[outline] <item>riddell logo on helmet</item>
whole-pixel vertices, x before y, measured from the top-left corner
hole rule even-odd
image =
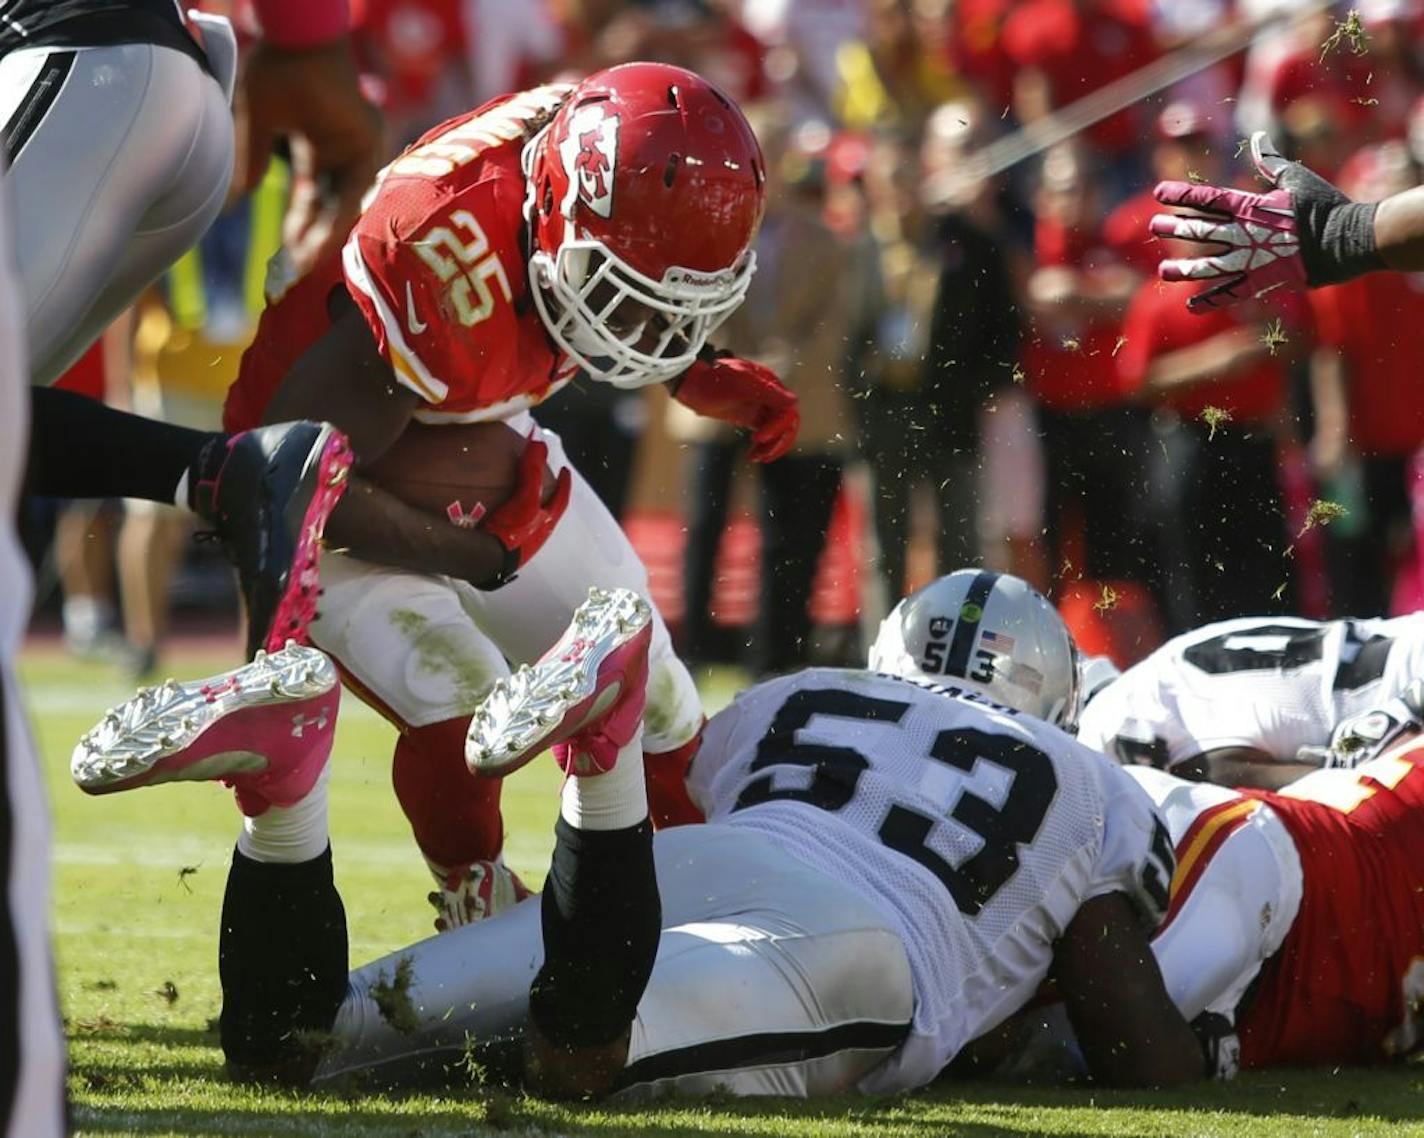
[[[601,218],[611,217],[614,177],[616,168],[619,119],[617,115],[607,114],[602,104],[593,104],[579,109],[571,118],[567,136],[559,145],[560,156],[576,198]],[[565,210],[572,207],[573,202],[569,201]]]

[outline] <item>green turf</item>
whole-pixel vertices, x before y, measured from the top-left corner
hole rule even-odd
[[[61,998],[72,1042],[70,1085],[79,1132],[86,1135],[461,1135],[489,1133],[623,1135],[731,1134],[987,1138],[991,1135],[1165,1135],[1280,1136],[1424,1135],[1424,1067],[1375,1072],[1325,1071],[1258,1074],[1233,1083],[1160,1094],[1031,1089],[987,1083],[940,1085],[911,1097],[804,1104],[715,1101],[640,1110],[560,1106],[472,1089],[436,1097],[294,1095],[258,1091],[226,1082],[211,1022],[219,1010],[215,938],[225,872],[238,818],[227,793],[217,786],[180,785],[91,800],[68,783],[67,759],[75,738],[127,689],[103,667],[77,664],[49,650],[28,653],[22,668],[53,800],[56,851],[55,924]],[[350,918],[353,961],[359,963],[427,934],[433,914],[422,899],[430,886],[389,790],[390,728],[349,699],[339,729],[331,797],[337,875]],[[511,780],[505,792],[509,860],[533,885],[540,881],[550,845],[558,778],[552,764],[536,764]],[[173,668],[187,678],[222,666],[223,659],[188,657]],[[725,675],[711,677],[709,700],[724,701],[730,681]]]

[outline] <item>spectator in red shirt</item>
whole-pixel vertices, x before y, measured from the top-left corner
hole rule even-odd
[[[1028,390],[1037,402],[1046,466],[1046,534],[1050,564],[1061,571],[1065,557],[1064,524],[1075,511],[1083,516],[1087,566],[1072,566],[1075,575],[1084,570],[1095,579],[1153,582],[1155,553],[1141,507],[1146,416],[1124,393],[1113,362],[1123,315],[1139,276],[1114,258],[1101,242],[1101,196],[1081,149],[1065,144],[1047,152],[1035,201],[1035,268],[1027,280],[1025,305],[1029,318],[1021,364]]]
[[[1028,124],[1150,63],[1157,53],[1142,0],[1029,0],[1016,6],[1004,29],[1004,50],[1018,69],[1014,82],[1014,108],[1021,121]],[[1141,110],[1130,107],[1088,128],[1084,137],[1109,163],[1108,191],[1112,200],[1120,200],[1144,178],[1141,160]]]
[[[1376,273],[1308,294],[1318,325],[1319,345],[1311,359],[1311,384],[1315,414],[1310,453],[1325,496],[1333,500],[1351,499],[1352,515],[1326,532],[1331,562],[1332,608],[1341,615],[1373,615],[1388,611],[1395,565],[1413,542],[1407,473],[1410,457],[1424,442],[1424,388],[1421,384],[1416,330],[1424,323],[1424,274]],[[1417,184],[1421,174],[1402,142],[1367,148],[1349,161],[1341,177],[1342,188],[1357,201],[1376,201]]]
[[[1277,458],[1277,439],[1288,381],[1288,367],[1309,339],[1308,311],[1299,297],[1288,293],[1268,309],[1262,301],[1246,308],[1213,309],[1201,316],[1188,311],[1184,302],[1193,285],[1144,281],[1128,309],[1117,365],[1122,382],[1152,408],[1156,445],[1149,449],[1149,483],[1166,586],[1167,618],[1173,634],[1212,621],[1251,614],[1292,611],[1291,563]],[[1279,312],[1285,341],[1270,333]]]
[[[1156,119],[1156,141],[1151,157],[1153,182],[1202,180],[1216,185],[1221,171],[1220,160],[1212,145],[1213,128],[1210,111],[1195,102],[1178,101],[1168,105]],[[1157,264],[1161,257],[1160,243],[1149,233],[1149,220],[1162,210],[1149,185],[1115,208],[1109,215],[1103,227],[1104,244],[1122,261],[1146,277],[1155,277]]]
[[[353,33],[363,71],[379,78],[383,91],[383,106],[397,150],[437,122],[469,106],[469,79],[465,63],[465,29],[460,0],[353,0]]]
[[[978,94],[996,114],[1012,105],[1016,67],[1008,55],[1004,43],[1004,30],[1013,9],[1012,0],[956,0],[949,13],[950,27],[949,51],[955,70],[976,86]]]
[[[1323,98],[1338,109],[1338,125],[1361,141],[1397,136],[1403,131],[1411,104],[1421,87],[1421,69],[1415,50],[1421,6],[1418,0],[1361,0],[1357,9],[1370,43],[1367,50],[1357,54],[1347,40],[1326,50],[1318,38],[1301,42],[1295,51],[1282,60],[1270,83],[1271,108],[1279,116],[1295,101],[1305,98]]]

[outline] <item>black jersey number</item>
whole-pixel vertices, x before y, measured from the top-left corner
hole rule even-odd
[[[759,744],[749,770],[755,772],[770,767],[789,765],[810,768],[807,786],[778,786],[773,772],[746,784],[733,810],[776,800],[801,801],[828,811],[838,811],[852,800],[860,775],[870,765],[863,755],[851,748],[798,741],[795,734],[817,715],[863,721],[898,723],[911,704],[869,697],[838,689],[803,689],[792,694],[777,712],[768,731]]]
[[[1251,671],[1283,671],[1296,669],[1321,660],[1328,625],[1313,629],[1281,624],[1264,624],[1235,630],[1191,646],[1183,652],[1184,659],[1203,672],[1213,675]],[[1356,624],[1351,620],[1346,627],[1333,685],[1336,691],[1350,691],[1375,681],[1383,675],[1392,639],[1382,635],[1365,637]]]
[[[1051,760],[1033,745],[1015,738],[976,729],[952,729],[939,732],[931,746],[930,757],[969,774],[981,759],[1009,771],[1014,776],[1003,805],[998,807],[966,789],[960,795],[948,817],[982,838],[984,844],[978,852],[957,866],[950,864],[927,844],[937,820],[902,806],[892,806],[877,833],[884,844],[923,865],[937,876],[965,915],[975,916],[1019,869],[1018,847],[1034,841],[1059,786]]]
[[[997,807],[966,788],[947,817],[982,838],[983,846],[957,867],[930,848],[930,836],[941,820],[904,806],[892,805],[877,832],[884,845],[918,862],[936,875],[964,914],[974,917],[1010,879],[1019,867],[1018,846],[1034,841],[1058,789],[1052,761],[1033,745],[1012,737],[975,729],[952,729],[939,732],[930,748],[930,757],[969,774],[980,760],[997,765],[1013,776],[1002,806]],[[817,715],[897,724],[911,704],[869,697],[837,689],[804,689],[793,694],[778,711],[750,766],[752,772],[785,765],[808,767],[811,773],[806,785],[778,786],[772,770],[745,785],[733,810],[779,800],[801,801],[829,811],[839,811],[853,799],[860,776],[871,764],[853,748],[797,741],[795,733]]]

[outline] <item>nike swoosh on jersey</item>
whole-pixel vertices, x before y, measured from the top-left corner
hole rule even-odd
[[[406,284],[407,316],[407,325],[409,332],[413,335],[418,335],[427,330],[428,324],[417,317],[412,288],[409,280]]]

